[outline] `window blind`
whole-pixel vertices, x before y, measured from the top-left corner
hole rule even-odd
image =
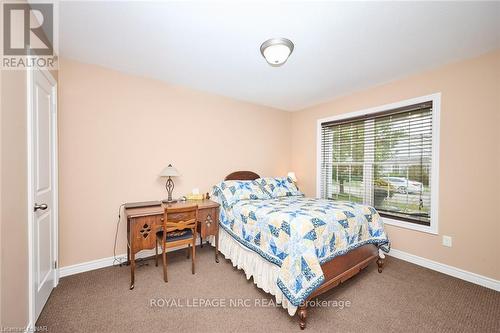
[[[321,176],[320,189],[322,198],[336,199],[368,204],[376,208],[380,215],[395,219],[430,226],[431,198],[432,140],[432,102],[427,102],[383,112],[321,124]]]

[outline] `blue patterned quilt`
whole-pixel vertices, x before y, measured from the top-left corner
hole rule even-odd
[[[371,242],[388,252],[389,242],[379,215],[375,209],[369,206],[347,202],[307,198],[300,196],[290,196],[262,200],[241,200],[230,206],[224,204],[220,211],[221,227],[244,246],[256,252],[269,261],[281,267],[277,282],[278,286],[293,305],[299,306],[325,279],[320,265],[355,248]]]

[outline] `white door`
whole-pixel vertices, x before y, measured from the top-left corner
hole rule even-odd
[[[36,69],[32,71],[29,76],[30,91],[29,118],[31,136],[30,161],[31,178],[30,182],[32,198],[31,252],[32,258],[31,264],[32,302],[32,320],[36,321],[57,281],[56,271],[57,241],[57,173],[56,99],[56,82],[48,72]]]

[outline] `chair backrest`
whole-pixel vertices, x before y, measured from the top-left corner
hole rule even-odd
[[[198,205],[192,205],[185,207],[171,207],[173,208],[166,207],[164,213],[163,229],[168,233],[169,232],[180,230],[191,229],[196,233],[196,228],[198,217]]]

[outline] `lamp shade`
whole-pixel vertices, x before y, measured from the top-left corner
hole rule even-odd
[[[180,176],[180,174],[177,169],[170,164],[162,170],[159,176],[162,177],[167,177]]]
[[[297,178],[296,177],[295,172],[288,172],[287,176],[294,182],[297,182]]]

